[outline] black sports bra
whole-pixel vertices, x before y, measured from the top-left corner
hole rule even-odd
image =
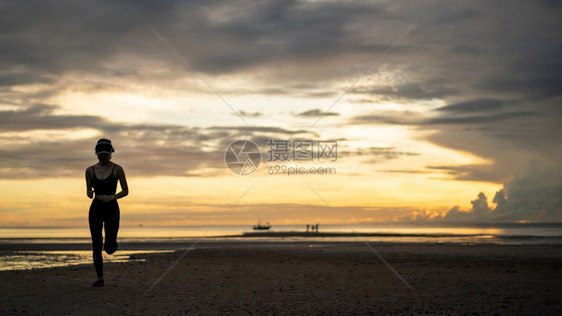
[[[94,165],[92,168],[94,175],[92,179],[92,185],[97,196],[98,195],[113,195],[116,193],[118,178],[114,175],[114,171],[116,166],[115,164],[109,176],[104,179],[100,179],[96,177]]]

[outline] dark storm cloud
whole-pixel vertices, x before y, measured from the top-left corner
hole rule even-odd
[[[423,114],[418,112],[404,110],[406,111],[381,111],[375,114],[369,114],[352,117],[348,123],[352,125],[361,124],[386,124],[409,125],[421,125],[424,119]]]
[[[534,222],[540,222],[551,221],[562,222],[562,186],[559,180],[559,175],[562,170],[560,166],[543,168],[537,165],[533,173],[521,175],[506,183],[501,193],[494,196],[494,203],[497,203],[494,216],[500,220],[526,220]],[[505,193],[508,198],[503,198]],[[558,172],[553,175],[552,172]]]
[[[306,130],[290,130],[278,127],[256,126],[230,126],[232,127],[224,126],[214,126],[209,129],[216,130],[235,130],[241,132],[264,132],[276,134],[284,134],[288,135],[301,134],[306,134],[311,133]]]
[[[500,100],[487,98],[482,98],[463,102],[452,104],[436,109],[437,111],[460,112],[488,112],[498,110],[504,106],[504,102]]]
[[[419,126],[442,125],[452,125],[456,127],[464,125],[471,125],[475,126],[492,123],[497,124],[503,121],[540,115],[538,113],[530,111],[518,111],[501,113],[484,115],[441,115],[430,118],[425,118],[423,113],[411,111],[381,111],[380,114],[367,115],[357,116],[352,118],[350,124],[363,124],[376,123]]]
[[[547,99],[562,96],[562,78],[553,75],[545,78],[537,78],[515,79],[507,78],[487,79],[477,84],[477,87],[483,90],[498,92],[507,92],[520,94],[524,97],[535,99]]]
[[[447,87],[441,83],[442,80],[434,80],[432,79],[427,82],[415,82],[403,84],[395,86],[385,87],[376,87],[368,89],[355,89],[354,93],[378,96],[382,97],[386,99],[395,100],[404,99],[421,100],[438,98],[442,98],[456,94],[458,93],[453,89]]]
[[[462,165],[458,166],[426,166],[427,169],[442,171],[453,179],[459,180],[478,181],[500,182],[504,182],[508,180],[510,175],[504,170],[499,170],[493,165]]]
[[[127,173],[133,176],[149,177],[154,176],[180,176],[207,177],[223,174],[227,170],[224,163],[224,151],[234,140],[249,139],[258,144],[263,150],[267,150],[267,144],[270,139],[311,138],[320,135],[302,130],[293,130],[275,127],[222,126],[203,128],[196,128],[167,124],[129,124],[113,122],[105,118],[93,116],[60,115],[52,113],[57,106],[37,104],[26,109],[2,112],[0,117],[1,131],[6,132],[79,130],[87,128],[97,130],[101,137],[111,138],[115,147],[114,160],[127,166]],[[0,149],[0,179],[31,179],[61,177],[81,177],[85,167],[95,162],[94,147],[97,138],[77,139],[67,139],[46,136],[40,139],[23,135],[19,136],[5,136],[0,133],[0,141],[3,145]],[[381,148],[373,147],[359,149],[352,152],[340,150],[339,155],[365,157],[371,162],[387,160],[417,154],[399,151],[394,148]],[[206,173],[201,173],[200,169],[207,169]]]
[[[0,41],[1,52],[0,64],[3,69],[28,75],[28,83],[38,82],[44,75],[59,76],[66,71],[78,70],[85,71],[95,71],[103,62],[105,58],[116,52],[116,48],[122,45],[122,39],[129,34],[131,24],[135,19],[131,17],[136,15],[134,8],[124,8],[119,5],[100,2],[95,5],[84,2],[64,1],[57,2],[41,1],[31,1],[26,3],[18,2],[3,3],[4,18],[0,24],[4,34]],[[19,76],[14,76],[12,80],[18,80]]]
[[[0,73],[0,86],[5,86],[9,87],[15,85],[23,85],[33,83],[40,83],[44,84],[56,82],[56,77],[43,74],[33,73],[34,72],[21,73],[13,72],[11,73]]]
[[[365,20],[375,17],[385,18],[384,6],[372,4],[320,4],[289,1],[272,1],[260,3],[242,0],[229,3],[166,1],[156,3],[99,1],[94,4],[83,1],[46,1],[12,2],[3,4],[4,17],[0,23],[4,35],[0,40],[1,53],[0,68],[9,73],[0,75],[0,84],[5,85],[44,82],[71,71],[118,75],[126,74],[126,70],[111,68],[108,63],[113,58],[122,54],[157,60],[167,59],[169,64],[177,68],[177,75],[184,70],[145,25],[150,22],[185,57],[194,70],[210,73],[224,73],[255,66],[273,61],[290,62],[294,60],[332,56],[347,52],[383,52],[389,43],[363,43],[357,39],[356,31]]]
[[[247,117],[261,117],[263,114],[259,112],[248,112],[241,110],[237,112],[240,116]],[[237,115],[237,113],[232,113],[232,115]]]
[[[499,123],[505,120],[509,120],[513,118],[526,117],[538,115],[537,113],[530,111],[518,111],[514,112],[509,112],[496,114],[486,115],[457,116],[441,117],[430,119],[420,123],[427,125],[450,124],[458,125],[461,124],[471,124],[494,123]]]
[[[200,168],[203,164],[210,167],[218,166],[218,155],[214,152],[205,152],[203,143],[209,138],[215,139],[218,135],[212,132],[204,133],[198,129],[177,126],[155,125],[135,125],[111,124],[106,121],[108,129],[101,126],[93,126],[105,137],[111,138],[116,149],[114,156],[116,161],[127,165],[128,172],[135,176],[146,176],[169,175],[188,176],[190,171]],[[4,137],[0,138],[4,145],[0,150],[0,178],[5,179],[69,177],[82,177],[83,169],[96,161],[93,149],[97,138],[72,140],[49,137],[42,139],[21,136],[17,138],[11,137]],[[63,115],[58,119],[65,119]],[[150,168],[145,167],[150,164]]]
[[[224,157],[225,144],[244,136],[233,133],[220,134],[209,130],[205,131],[184,127],[133,125],[123,125],[118,128],[114,126],[109,130],[100,134],[113,140],[116,149],[114,160],[127,166],[127,171],[130,175],[147,177],[156,176],[213,176],[225,172]],[[3,158],[0,163],[0,178],[4,179],[70,177],[81,177],[85,167],[96,162],[93,148],[97,138],[79,140],[34,140],[24,139],[17,145],[5,145],[0,150],[0,154]],[[200,168],[207,168],[213,170],[205,174],[200,173]],[[206,144],[210,140],[219,144]]]
[[[24,110],[20,110],[0,111],[0,131],[25,131],[41,129],[66,129],[90,127],[94,127],[98,128],[109,125],[108,122],[99,117],[88,115],[71,115],[61,116],[52,114],[54,107],[42,104],[35,104]]]
[[[353,151],[339,150],[338,153],[338,158],[344,158],[349,156],[353,156],[367,158],[362,162],[367,163],[373,163],[371,164],[379,163],[384,161],[397,159],[403,157],[414,156],[418,156],[418,153],[411,152],[398,150],[397,148],[391,147],[369,147],[367,148],[359,148]]]
[[[69,120],[61,129],[76,128],[90,128],[98,130],[100,136],[111,139],[116,150],[113,156],[115,161],[127,166],[127,173],[134,177],[172,176],[197,177],[210,177],[224,174],[228,172],[224,162],[225,149],[235,140],[246,139],[254,141],[261,149],[264,154],[267,150],[267,144],[270,139],[289,139],[296,135],[310,136],[317,135],[303,131],[269,127],[223,127],[193,128],[175,125],[137,124],[115,123],[99,117],[87,117],[90,124],[74,125],[69,122],[80,121],[81,117],[58,115],[46,115],[46,122],[42,122],[44,109],[34,110],[13,111],[26,119],[24,127],[15,127],[9,131],[40,130],[52,127],[52,122]],[[28,179],[76,177],[82,177],[85,167],[96,162],[94,147],[98,137],[77,140],[54,138],[39,139],[23,136],[0,136],[0,141],[4,144],[0,149],[0,179]],[[397,151],[392,148],[367,148],[352,152],[340,152],[345,156],[373,157],[380,160],[395,159],[403,155],[412,155]],[[22,123],[21,119],[12,114],[11,120]]]
[[[436,220],[455,222],[511,222],[515,221],[532,222],[562,222],[562,186],[558,183],[546,183],[543,181],[535,182],[530,185],[527,181],[536,180],[543,180],[532,176],[525,178],[518,178],[507,183],[502,190],[497,191],[492,200],[493,205],[488,204],[488,199],[484,193],[480,192],[475,200],[471,201],[472,207],[467,211],[463,211],[457,206],[453,207],[443,216]]]
[[[213,176],[225,171],[224,151],[231,142],[238,139],[251,139],[265,146],[267,139],[301,134],[306,135],[306,131],[269,127],[223,127],[195,128],[177,125],[155,124],[128,124],[113,122],[101,117],[93,116],[59,115],[52,113],[56,106],[37,104],[25,109],[0,112],[0,131],[7,132],[39,131],[52,130],[60,131],[90,128],[96,130],[105,137],[112,139],[116,149],[114,156],[117,161],[124,161],[130,174],[134,176]],[[75,140],[46,137],[40,140],[25,136],[5,136],[0,133],[0,141],[4,144],[0,149],[0,179],[21,179],[63,177],[80,177],[84,167],[96,161],[93,149],[97,138]],[[216,170],[205,174],[198,172],[202,168]]]
[[[340,115],[339,113],[331,112],[326,112],[319,109],[312,109],[314,110],[309,110],[294,115],[296,116],[313,117],[330,116],[336,116]]]
[[[387,65],[408,75],[403,83],[357,88],[356,93],[381,95],[390,98],[422,99],[441,98],[462,94],[467,86],[487,90],[508,90],[515,85],[522,91],[529,89],[541,95],[554,95],[559,87],[560,60],[559,55],[560,45],[552,32],[545,32],[545,28],[559,26],[550,4],[526,4],[519,7],[507,2],[444,5],[431,1],[413,5],[398,3],[355,3],[283,1],[256,2],[240,0],[227,3],[166,1],[156,3],[99,1],[95,4],[79,1],[44,2],[40,1],[4,3],[3,9],[6,13],[0,24],[5,35],[0,39],[1,54],[0,67],[8,73],[0,76],[0,83],[8,86],[19,83],[45,82],[72,71],[100,74],[104,76],[134,76],[135,72],[109,63],[115,56],[128,55],[147,60],[160,60],[169,65],[169,76],[185,75],[186,70],[158,40],[145,25],[149,22],[183,55],[194,70],[209,73],[220,74],[268,66],[273,79],[285,68],[294,71],[291,84],[298,78],[307,78],[298,83],[331,89],[333,81],[360,76],[407,28],[413,31],[383,59],[381,66]],[[482,57],[469,59],[459,52],[483,51]],[[331,95],[327,91],[314,91],[315,95]],[[534,70],[530,63],[537,64],[540,71]],[[328,61],[330,66],[317,67]]]

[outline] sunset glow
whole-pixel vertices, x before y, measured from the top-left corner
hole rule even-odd
[[[210,225],[254,185],[218,224],[249,225],[261,218],[277,223],[298,224],[311,220],[334,224],[342,222],[327,211],[326,202],[352,223],[483,222],[562,222],[560,142],[559,32],[542,32],[541,24],[559,24],[556,12],[531,2],[501,9],[512,12],[499,23],[495,11],[465,3],[445,8],[438,4],[421,12],[405,5],[382,2],[346,4],[328,2],[302,1],[273,8],[261,3],[241,11],[209,3],[191,4],[189,8],[177,4],[155,11],[141,5],[129,8],[136,18],[123,16],[116,7],[90,11],[77,5],[69,9],[81,14],[63,14],[56,4],[43,4],[49,13],[32,16],[33,24],[9,17],[2,42],[0,106],[0,222],[2,227],[86,227],[89,201],[85,194],[84,170],[97,161],[93,151],[97,138],[111,138],[116,149],[112,160],[123,166],[129,179],[130,195],[121,201],[123,226],[150,225]],[[267,161],[267,139],[337,141],[338,161]],[[257,171],[245,177],[231,173],[223,162],[226,146],[238,139],[253,140],[264,155]],[[313,175],[268,174],[268,168],[278,163],[288,166],[334,168],[335,174]],[[494,198],[497,192],[507,200],[500,205]],[[540,11],[541,15],[525,16],[528,9]],[[477,200],[481,191],[487,200]]]

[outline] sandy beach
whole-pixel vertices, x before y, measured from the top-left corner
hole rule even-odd
[[[177,261],[186,250],[179,250],[173,253],[140,255],[147,261],[109,264],[105,267],[105,288],[93,288],[89,285],[96,279],[93,267],[83,266],[31,271],[0,271],[0,314],[82,314],[127,315],[150,314],[154,315],[201,314],[401,314],[562,314],[562,245],[523,246],[491,245],[371,243],[371,244],[404,279],[413,289],[408,288],[368,247],[361,243],[316,242],[312,243],[231,242],[202,244]],[[155,281],[175,263],[179,262],[150,290]]]

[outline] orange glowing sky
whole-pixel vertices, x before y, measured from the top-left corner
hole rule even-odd
[[[552,4],[528,3],[512,6],[510,2],[445,4],[429,2],[419,3],[358,2],[342,4],[328,1],[196,3],[173,1],[151,7],[140,4],[61,4],[46,2],[31,5],[16,3],[6,5],[0,64],[0,227],[86,226],[89,201],[85,194],[84,169],[97,161],[93,151],[97,138],[110,138],[116,149],[112,160],[122,165],[129,179],[130,195],[120,201],[123,225],[208,225],[236,203],[219,224],[250,224],[259,219],[280,224],[301,224],[309,221],[337,224],[342,222],[330,212],[326,203],[351,223],[432,222],[562,221],[561,123],[560,54],[561,23]],[[262,162],[256,172],[246,176],[234,175],[224,164],[224,153],[230,143],[243,138],[256,142],[266,160],[268,139],[338,141],[338,161]],[[335,175],[273,175],[267,172],[274,165],[333,168]]]

